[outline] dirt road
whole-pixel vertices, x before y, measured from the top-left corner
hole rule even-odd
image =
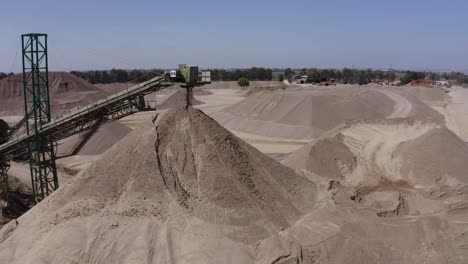
[[[388,90],[381,90],[379,89],[378,91],[385,95],[394,101],[395,105],[393,111],[387,118],[388,119],[403,118],[408,117],[408,116],[411,112],[413,107],[412,106],[411,102],[406,98],[392,91]]]

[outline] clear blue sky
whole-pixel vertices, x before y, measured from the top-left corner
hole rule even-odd
[[[231,68],[257,66],[280,67],[306,67],[339,68],[346,67],[367,68],[432,69],[468,70],[468,1],[458,0],[433,1],[429,0],[330,0],[274,1],[249,0],[165,1],[115,0],[111,1],[69,0],[1,1],[0,71],[21,71],[20,54],[15,58],[22,33],[39,32],[49,34],[49,58],[51,70],[85,70],[89,69],[173,67],[180,63],[187,63],[204,67],[218,67]]]

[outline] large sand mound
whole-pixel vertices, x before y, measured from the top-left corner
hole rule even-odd
[[[69,73],[63,72],[51,72],[49,75],[49,89],[51,101],[51,109],[54,114],[60,114],[62,111],[73,108],[77,106],[86,105],[106,97],[106,93],[80,78]],[[17,74],[1,80],[0,81],[0,114],[7,115],[22,115],[24,111],[23,94],[23,87],[22,74]]]
[[[438,123],[444,123],[443,116],[419,100],[417,96],[404,90],[378,86],[361,86],[342,85],[334,87],[321,87],[293,88],[274,90],[264,90],[250,95],[244,100],[212,115],[215,119],[229,129],[241,132],[277,138],[298,139],[315,139],[349,121],[363,120],[395,119],[412,117],[424,121],[432,121]]]
[[[314,90],[282,90],[257,92],[251,95],[244,100],[213,115],[214,118],[229,129],[271,137],[300,139],[307,138],[315,138],[349,120],[364,119],[374,119],[385,118],[392,113],[394,105],[392,99],[372,89],[361,89],[348,88],[344,89]]]
[[[175,108],[157,120],[156,129],[133,132],[107,152],[77,178],[69,182],[18,220],[18,227],[13,221],[0,231],[0,263],[236,263],[253,263],[257,254],[255,247],[260,240],[273,236],[283,229],[293,225],[297,219],[314,206],[316,194],[315,185],[243,142],[200,111],[195,109]]]

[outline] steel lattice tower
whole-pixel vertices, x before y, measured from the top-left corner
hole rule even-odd
[[[27,134],[33,136],[28,148],[33,195],[36,203],[42,200],[52,192],[58,188],[58,181],[55,161],[56,153],[56,144],[51,140],[40,136],[38,132],[43,126],[51,121],[49,89],[48,65],[47,34],[40,34],[33,33],[22,35],[23,74],[25,117]]]

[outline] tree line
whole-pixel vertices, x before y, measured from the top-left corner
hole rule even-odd
[[[165,72],[161,69],[145,70],[139,70],[137,69],[133,70],[113,69],[111,70],[83,71],[72,71],[71,73],[79,77],[84,79],[93,84],[98,83],[104,83],[102,84],[113,83],[140,82],[145,81]],[[250,80],[268,81],[272,79],[272,69],[254,67],[249,69],[238,69],[234,70],[216,69],[211,69],[211,75],[212,81],[236,81],[241,78],[246,78]]]
[[[423,79],[427,79],[431,81],[442,80],[454,80],[459,85],[468,85],[468,76],[465,74],[460,72],[440,73],[412,71],[407,71],[387,70],[389,71],[366,69],[351,69],[347,68],[341,69],[321,69],[315,68],[295,70],[288,68],[283,71],[284,78],[292,81],[294,76],[307,76],[309,82],[316,83],[334,81],[338,83],[351,84],[357,84],[362,85],[377,81],[386,81],[391,82],[398,81],[404,85],[416,80]]]
[[[460,72],[438,73],[430,72],[389,70],[389,71],[366,69],[351,69],[347,68],[341,69],[322,69],[316,68],[292,69],[290,68],[273,70],[269,68],[257,67],[253,67],[248,69],[235,69],[231,70],[223,69],[212,69],[211,72],[212,81],[236,81],[241,78],[245,78],[252,81],[269,81],[273,80],[282,81],[283,79],[292,80],[293,76],[297,75],[302,76],[307,76],[309,81],[314,83],[329,82],[333,80],[338,83],[353,84],[367,84],[376,81],[389,81],[387,82],[399,81],[403,84],[407,84],[414,80],[425,79],[432,81],[441,80],[453,80],[459,85],[468,86],[468,76]],[[101,83],[105,84],[110,83],[125,83],[130,82],[137,83],[145,81],[164,73],[164,70],[160,69],[143,70],[141,69],[128,70],[120,69],[113,69],[109,70],[83,71],[72,71],[71,73],[86,80],[92,84]],[[0,80],[14,74],[12,73],[0,73]]]
[[[11,72],[10,73],[6,73],[0,72],[0,80],[13,75],[15,74]]]
[[[273,73],[272,69],[260,67],[253,67],[249,69],[237,69],[233,70],[219,69],[211,69],[211,75],[212,81],[236,81],[241,78],[245,78],[252,81],[271,81],[273,78]]]
[[[308,69],[294,70],[287,68],[284,72],[284,78],[285,78],[291,81],[294,75],[307,76],[309,81],[314,83],[327,82],[334,81],[338,83],[353,84],[359,84],[361,85],[370,83],[376,80],[386,80],[392,82],[397,78],[397,73],[393,71],[387,71],[367,69],[363,70],[359,69],[351,69],[347,68],[341,69],[324,69],[312,68]]]
[[[86,80],[91,83],[94,84],[98,83],[102,84],[117,83],[123,83],[132,82],[136,83],[143,82],[162,74],[164,71],[160,69],[143,70],[137,69],[132,70],[114,69],[109,70],[83,71],[75,71],[69,72],[72,74]]]

